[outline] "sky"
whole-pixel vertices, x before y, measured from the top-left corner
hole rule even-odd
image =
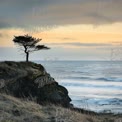
[[[36,52],[30,55],[30,60],[121,60],[122,58],[122,0],[20,0],[0,0],[0,60],[25,60],[25,56],[23,52],[19,48],[18,46],[14,44],[12,40],[16,36],[28,34],[34,37],[42,39],[40,43],[45,45],[51,48],[50,50],[46,51],[44,50]]]

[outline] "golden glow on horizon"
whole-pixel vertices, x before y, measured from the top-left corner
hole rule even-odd
[[[59,43],[72,42],[89,43],[109,43],[118,42],[122,42],[122,23],[115,23],[113,24],[108,24],[95,26],[91,25],[72,25],[62,26],[41,32],[37,32],[35,31],[30,33],[30,32],[24,30],[18,29],[6,29],[0,30],[0,34],[3,36],[0,36],[0,46],[3,47],[10,47],[14,45],[12,41],[14,35],[21,35],[29,33],[34,36],[38,38],[42,38],[42,43]]]
[[[44,32],[40,33],[32,34],[35,36],[39,38],[39,37],[43,37],[41,38],[45,40],[43,41],[54,43],[76,42],[87,43],[109,43],[118,42],[122,42],[122,23],[115,23],[117,24],[105,25],[94,26],[90,25],[72,25],[68,26],[58,27],[49,31]]]
[[[14,42],[13,44],[12,40],[14,37],[14,36],[18,35],[22,35],[28,33],[26,31],[19,29],[11,28],[13,29],[1,29],[0,32],[1,36],[0,37],[0,47],[13,47],[14,46]]]

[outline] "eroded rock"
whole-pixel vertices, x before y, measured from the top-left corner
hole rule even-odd
[[[25,97],[29,98],[30,96],[34,98],[38,103],[42,104],[45,102],[49,102],[62,105],[65,106],[69,106],[70,104],[71,99],[69,98],[67,89],[57,83],[54,78],[51,77],[50,74],[47,73],[45,69],[41,64],[37,64],[32,62],[27,63],[25,62],[12,62],[8,61],[6,62],[1,62],[0,65],[0,92],[6,92],[16,97]]]

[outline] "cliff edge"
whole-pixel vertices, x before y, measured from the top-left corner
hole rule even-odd
[[[50,76],[51,75],[47,73],[44,67],[40,64],[38,64],[31,62],[25,63],[27,62],[14,62],[7,61],[3,62],[0,62],[0,93],[6,93],[11,95],[15,97],[22,98],[26,98],[31,99],[31,98],[35,101],[40,104],[45,104],[46,102],[50,103],[59,104],[65,107],[69,107],[70,105],[71,98],[68,96],[68,92],[66,88],[58,84],[55,80],[55,79]]]

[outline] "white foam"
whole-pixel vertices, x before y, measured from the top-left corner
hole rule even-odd
[[[108,81],[110,82],[101,81],[95,80],[97,81],[93,80],[95,81],[91,80],[93,81],[89,80],[72,80],[66,79],[63,79],[59,80],[60,85],[61,84],[66,83],[70,83],[68,84],[72,83],[77,84],[78,82],[79,86],[81,84],[96,85],[100,85],[99,86],[103,85],[105,86],[108,85],[106,86],[111,85],[118,86],[122,86],[122,82],[118,82]]]

